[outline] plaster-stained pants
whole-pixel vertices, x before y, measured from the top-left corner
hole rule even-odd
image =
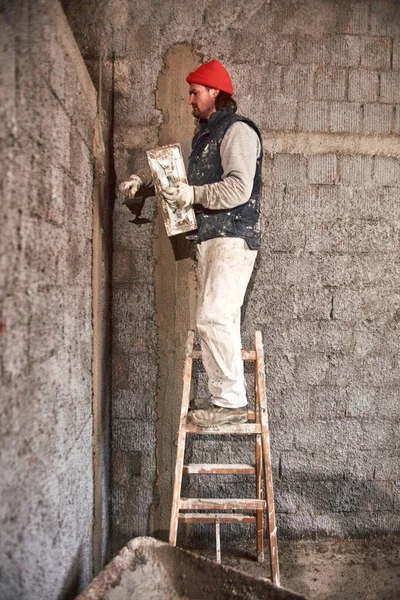
[[[201,347],[204,365],[208,378],[208,387],[214,404],[221,407],[236,408],[245,406],[247,403],[243,363],[241,354],[240,313],[246,290],[258,251],[249,249],[245,240],[238,238],[216,238],[198,244],[197,295],[197,329],[201,339]]]

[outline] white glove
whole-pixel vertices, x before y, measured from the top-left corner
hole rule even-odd
[[[129,179],[123,182],[119,186],[119,190],[125,197],[129,199],[133,199],[135,195],[143,183],[141,179],[138,175],[134,174],[129,177]]]
[[[181,209],[186,208],[194,204],[194,187],[187,184],[183,182],[178,182],[176,186],[167,187],[163,189],[162,193],[163,197],[170,207],[174,209]]]

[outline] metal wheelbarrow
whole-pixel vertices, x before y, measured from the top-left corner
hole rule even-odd
[[[273,585],[266,579],[249,575],[196,554],[170,545],[150,537],[138,537],[129,542],[99,575],[95,578],[90,586],[76,600],[177,600],[181,599],[208,600],[306,600],[305,597]]]

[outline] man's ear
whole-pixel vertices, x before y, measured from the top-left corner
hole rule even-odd
[[[217,89],[212,88],[212,94],[214,99],[218,96],[219,92],[219,90]]]

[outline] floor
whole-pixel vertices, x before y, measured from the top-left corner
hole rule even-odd
[[[400,537],[364,540],[344,540],[328,539],[316,541],[283,541],[279,544],[281,579],[282,586],[302,594],[311,600],[400,600]],[[254,544],[247,544],[238,548],[222,548],[222,562],[256,576],[268,577],[269,569],[268,561],[261,565],[255,562]],[[214,559],[214,549],[196,549],[192,546],[191,549]]]

